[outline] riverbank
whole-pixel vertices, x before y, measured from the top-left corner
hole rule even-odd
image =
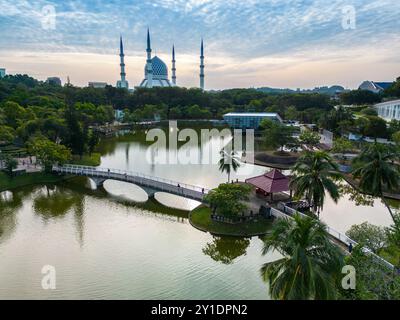
[[[200,206],[195,209],[189,213],[189,220],[191,225],[195,228],[199,230],[204,232],[208,232],[213,235],[222,236],[243,237],[247,237],[262,236],[268,233],[272,225],[272,221],[264,218],[259,218],[253,221],[237,224],[230,224],[218,222],[211,219],[211,209],[205,206]]]
[[[350,185],[356,190],[359,191],[359,185],[357,181],[353,178],[351,174],[344,174],[343,176],[346,182]],[[399,200],[400,202],[400,194],[395,194],[384,192],[384,197],[388,199]]]
[[[68,176],[61,176],[48,173],[41,172],[29,173],[24,174],[11,178],[6,174],[4,172],[0,172],[0,192],[1,192],[31,185],[38,184],[54,183],[59,182],[65,180],[69,178]]]
[[[252,164],[261,166],[271,168],[282,170],[288,170],[295,164],[298,157],[290,156],[281,156],[273,155],[272,152],[268,152],[262,151],[264,152],[257,152],[251,153],[249,152],[242,156],[241,161],[248,164]]]
[[[101,154],[99,153],[92,153],[91,155],[87,154],[83,155],[82,157],[75,155],[73,155],[72,159],[71,164],[87,166],[91,166],[95,167],[100,166],[101,162]]]

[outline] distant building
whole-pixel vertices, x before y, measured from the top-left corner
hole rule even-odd
[[[6,73],[6,69],[4,68],[0,68],[0,78],[1,78],[5,77]]]
[[[264,119],[268,119],[282,123],[283,121],[281,117],[276,113],[228,113],[223,116],[225,121],[231,128],[240,129],[255,129],[255,130],[259,128],[261,123]]]
[[[377,104],[374,107],[377,112],[379,116],[387,121],[396,120],[400,120],[400,100],[392,100],[394,101],[390,101]]]
[[[364,90],[369,91],[375,93],[379,93],[385,90],[390,87],[393,83],[394,82],[377,82],[369,81],[365,81],[359,86],[359,90]]]
[[[122,121],[124,118],[125,114],[123,110],[117,109],[116,111],[115,109],[114,116],[115,114],[115,119],[118,121]]]
[[[143,88],[166,87],[173,87],[177,86],[177,71],[176,64],[177,62],[175,54],[175,46],[172,44],[172,67],[171,69],[172,73],[171,80],[169,77],[167,64],[160,58],[152,55],[152,51],[150,34],[150,30],[147,28],[147,44],[146,53],[147,59],[144,68],[144,78],[138,86],[138,87]],[[124,88],[132,92],[135,89],[129,89],[129,84],[126,78],[124,46],[122,36],[120,36],[120,78],[116,84],[116,88]],[[200,61],[199,86],[203,91],[205,88],[205,67],[204,42],[202,38],[200,48]]]
[[[101,88],[105,88],[108,84],[104,82],[89,82],[88,85],[89,87],[98,89]]]
[[[60,86],[62,85],[61,79],[58,77],[50,77],[48,78],[47,78],[46,82],[51,85],[55,85]]]
[[[152,57],[152,53],[150,36],[150,32],[148,29],[147,34],[147,50],[146,48],[147,58],[145,68],[145,78],[141,81],[140,87],[148,88],[159,87],[171,87],[172,85],[168,77],[168,70],[167,66],[160,58],[156,56]],[[173,58],[174,62],[173,63],[175,68],[175,53],[173,52],[174,57]],[[176,75],[175,80],[176,82]]]

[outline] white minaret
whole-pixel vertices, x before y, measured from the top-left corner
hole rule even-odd
[[[126,80],[125,66],[124,59],[124,55],[123,44],[122,35],[120,38],[120,63],[121,73],[120,71],[121,80],[117,82],[117,87],[120,88],[124,88],[128,89],[129,87],[129,85],[127,81]]]
[[[153,74],[151,56],[152,49],[151,51],[150,33],[148,28],[147,39],[147,51],[146,49],[147,55],[147,63],[146,67],[147,71],[147,86],[148,88],[152,88],[153,86]]]
[[[172,83],[175,87],[176,85],[176,67],[175,62],[176,64],[175,55],[175,51],[174,46],[173,44],[172,55]]]
[[[204,51],[203,40],[202,38],[201,44],[201,48],[200,65],[200,87],[203,91],[204,89],[204,76],[205,78],[204,71]]]

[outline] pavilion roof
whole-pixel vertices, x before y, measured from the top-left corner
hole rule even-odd
[[[246,183],[254,186],[268,193],[277,193],[285,191],[289,191],[289,185],[290,181],[288,177],[284,175],[277,169],[273,169],[273,170],[260,176],[255,177],[251,178],[245,180]]]

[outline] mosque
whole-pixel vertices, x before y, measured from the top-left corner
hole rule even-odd
[[[144,70],[144,78],[138,87],[146,88],[161,87],[170,87],[177,86],[175,48],[173,45],[172,50],[172,76],[170,81],[168,74],[168,66],[157,56],[152,57],[150,33],[149,28],[147,31],[147,50],[146,48],[147,58]],[[120,74],[121,78],[117,83],[116,87],[129,89],[129,84],[126,79],[126,75],[125,70],[123,41],[121,35],[120,42],[120,66],[121,70]],[[199,87],[204,90],[204,50],[203,40],[201,40],[200,69]]]

